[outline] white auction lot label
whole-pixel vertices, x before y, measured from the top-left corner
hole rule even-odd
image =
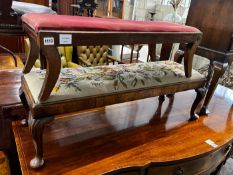
[[[44,40],[44,45],[54,45],[54,38],[52,37],[47,37],[43,38]]]
[[[60,34],[59,37],[59,43],[62,44],[69,45],[67,44],[72,44],[72,35],[70,34]]]
[[[215,142],[210,139],[209,139],[204,142],[214,148],[217,148],[218,146]]]

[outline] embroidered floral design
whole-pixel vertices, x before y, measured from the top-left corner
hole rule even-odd
[[[53,94],[59,93],[61,89],[73,89],[76,93],[81,92],[86,90],[82,88],[82,83],[89,84],[87,86],[101,89],[107,87],[104,85],[111,85],[110,87],[116,91],[120,89],[125,89],[125,90],[134,88],[139,87],[143,87],[147,85],[156,83],[158,84],[163,83],[163,79],[168,76],[171,77],[181,78],[185,78],[183,65],[178,64],[171,61],[163,61],[161,62],[141,63],[116,65],[108,66],[87,67],[83,67],[74,69],[62,69],[57,83],[53,90]],[[39,76],[39,77],[44,79],[45,75],[45,70],[37,70],[36,72]]]

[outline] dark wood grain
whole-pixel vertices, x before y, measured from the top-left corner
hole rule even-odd
[[[196,121],[192,122],[187,122],[188,118],[188,111],[185,109],[190,108],[195,97],[195,93],[189,91],[175,94],[174,99],[170,98],[166,98],[164,102],[158,103],[157,97],[126,103],[74,113],[67,115],[60,115],[53,125],[48,126],[45,131],[44,138],[44,144],[46,164],[42,169],[37,170],[33,170],[29,167],[29,163],[34,154],[31,137],[27,128],[23,127],[14,121],[14,131],[23,175],[34,174],[73,174],[86,175],[111,173],[109,174],[131,174],[135,175],[144,174],[168,174],[176,172],[180,169],[184,171],[183,175],[193,175],[201,172],[206,175],[215,170],[218,165],[226,158],[230,146],[233,141],[233,127],[232,123],[233,111],[233,91],[219,85],[209,107],[213,112],[208,116],[203,116]],[[209,139],[213,140],[219,147],[215,149],[204,142]]]
[[[25,67],[24,65],[23,73],[25,73],[25,74],[30,72],[30,71],[38,58],[39,54],[39,50],[40,52],[39,48],[36,43],[35,40],[34,40],[31,38],[29,38],[30,42],[30,51],[28,55],[28,58],[26,60]]]
[[[233,61],[233,53],[231,49],[233,42],[232,38],[233,30],[233,24],[228,21],[233,21],[233,16],[228,14],[232,14],[233,1],[223,0],[208,0],[204,1],[200,0],[192,0],[191,3],[186,23],[188,25],[196,27],[203,32],[203,38],[201,43],[197,50],[197,54],[205,57],[211,60],[223,62]],[[199,17],[202,16],[202,18]]]
[[[23,50],[23,44],[22,46],[23,37],[20,37],[24,34],[20,25],[20,21],[18,16],[11,8],[12,4],[12,0],[2,0],[0,6],[0,35],[1,33],[0,40],[0,44],[15,52],[19,53],[20,51],[22,54]],[[8,35],[7,37],[2,35]]]
[[[19,97],[18,91],[21,84],[21,71],[19,70],[1,70],[0,73],[0,150],[4,150],[7,154],[9,158],[11,169],[11,173],[14,174],[19,174],[20,167],[18,166],[17,153],[15,146],[13,134],[11,127],[11,123],[9,119],[5,119],[2,115],[8,113],[7,117],[10,116],[12,117],[18,115],[18,116],[22,114],[22,113],[26,114],[22,107]],[[5,107],[7,107],[7,110],[5,110]]]
[[[49,0],[22,0],[20,1],[30,3],[37,4],[47,6],[49,6]]]
[[[0,9],[0,44],[1,44],[6,47],[12,51],[16,53],[23,53],[25,52],[24,43],[24,38],[25,34],[22,29],[21,20],[21,15],[20,15],[13,11],[12,6],[12,0],[1,0]],[[26,2],[43,5],[48,6],[49,4],[49,0],[22,0],[20,1]]]
[[[10,105],[18,103],[20,103],[20,100],[18,95],[18,91],[21,84],[21,79],[22,71],[20,70],[0,70],[0,107],[4,106],[5,105]]]
[[[19,70],[14,70],[2,71],[1,69],[0,74],[0,149],[6,149],[10,147],[11,142],[9,138],[11,138],[10,125],[9,121],[7,121],[3,120],[3,112],[2,108],[6,106],[15,105],[17,105],[21,103],[21,102],[18,95],[18,91],[21,84],[21,71]]]
[[[170,58],[173,47],[173,44],[171,43],[166,43],[162,44],[162,45],[160,57],[160,61],[166,60],[170,60],[168,59]]]
[[[45,77],[45,80],[43,84],[42,89],[38,97],[41,102],[46,101],[50,95],[56,83],[60,73],[61,67],[61,61],[60,56],[56,47],[55,46],[52,46],[48,47],[43,47],[41,48],[42,52],[43,55],[45,56],[47,65],[46,64],[47,69]],[[48,58],[50,59],[47,59]]]
[[[214,50],[224,52],[229,52],[233,30],[233,23],[229,22],[233,20],[233,15],[229,15],[232,14],[233,1],[225,0],[192,0],[191,3],[186,23],[189,25],[194,26],[200,29],[203,33],[203,38],[202,42],[200,46]]]
[[[150,56],[150,61],[154,62],[155,60],[156,62],[156,54],[157,56],[156,49],[156,44],[149,44],[148,49],[149,49],[148,54],[149,58]]]
[[[73,15],[73,8],[70,6],[74,3],[73,0],[64,0],[66,1],[62,0],[57,0],[56,6],[57,10],[58,15],[59,14],[66,15]]]

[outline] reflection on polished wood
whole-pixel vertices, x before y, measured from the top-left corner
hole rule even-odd
[[[18,165],[17,154],[14,141],[12,129],[11,131],[11,124],[10,120],[5,120],[4,121],[2,112],[3,113],[8,112],[6,113],[10,114],[5,117],[19,115],[26,112],[23,112],[23,108],[21,106],[20,108],[21,100],[20,102],[18,91],[19,93],[19,88],[21,85],[21,75],[22,71],[20,70],[0,70],[0,150],[4,150],[7,154],[9,158],[9,162],[12,168],[11,169],[11,173],[12,175],[16,175],[20,168]],[[8,111],[3,110],[3,108],[8,107],[11,106]],[[14,106],[13,108],[11,107]]]
[[[16,119],[16,117],[25,117],[25,111],[22,106],[21,101],[19,97],[19,89],[21,85],[21,80],[22,70],[13,70],[7,69],[9,70],[0,70],[0,119],[1,121],[4,116],[4,118],[8,118],[10,117]],[[1,140],[2,129],[1,125],[0,128],[0,138]],[[8,140],[4,140],[4,142],[6,141]]]
[[[7,105],[19,103],[21,103],[20,98],[19,100],[18,92],[19,88],[21,85],[21,78],[20,78],[22,73],[21,72],[23,71],[19,70],[0,70],[0,107]]]
[[[164,174],[168,175],[176,173],[182,173],[187,175],[198,174],[208,174],[216,169],[227,156],[231,149],[231,145],[233,141],[233,91],[219,85],[212,100],[209,107],[212,112],[209,116],[202,116],[199,120],[192,122],[188,122],[189,110],[195,97],[194,91],[189,91],[175,94],[174,98],[165,98],[165,102],[159,101],[157,97],[95,109],[65,116],[60,115],[53,125],[46,127],[44,135],[44,146],[46,163],[44,167],[38,170],[34,170],[29,167],[29,163],[34,154],[34,150],[32,146],[32,140],[29,133],[28,128],[23,127],[17,122],[12,123],[22,171],[24,175],[33,174],[71,174],[86,175],[110,173],[130,174],[132,175],[141,174]],[[218,147],[214,148],[204,142],[209,139],[216,143]]]
[[[10,123],[2,119],[2,108],[5,106],[11,105],[15,105],[21,103],[21,102],[18,95],[18,91],[21,84],[21,80],[20,79],[21,75],[21,71],[19,70],[3,70],[5,71],[0,70],[0,149],[8,149],[10,146],[10,134],[11,134],[9,129],[10,127]]]

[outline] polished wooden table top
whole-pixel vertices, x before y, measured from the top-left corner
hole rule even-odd
[[[19,105],[21,102],[19,96],[19,90],[21,83],[21,72],[23,71],[17,70],[0,70],[0,149],[5,149],[9,147],[10,143],[10,135],[11,133],[9,129],[10,127],[10,123],[3,120],[3,113],[2,108],[6,106],[13,105]]]
[[[2,107],[4,106],[20,104],[21,102],[19,96],[19,89],[21,85],[21,75],[22,70],[11,70],[7,69],[9,70],[0,70],[0,120],[2,116]],[[0,127],[0,132],[1,130],[1,125]],[[1,136],[1,131],[0,134]]]
[[[189,110],[196,94],[192,91],[182,92],[175,95],[174,100],[166,98],[163,104],[159,104],[157,97],[95,109],[91,111],[85,111],[67,116],[61,116],[51,125],[46,128],[44,136],[44,145],[46,164],[42,169],[36,170],[29,169],[29,161],[34,156],[34,151],[28,129],[15,122],[13,127],[23,175],[24,174],[70,174],[79,175],[100,174],[128,167],[146,166],[152,162],[156,163],[177,161],[197,158],[217,149],[205,142],[210,140],[220,147],[233,140],[233,91],[219,85],[209,107],[211,113],[209,117],[203,116],[195,122],[188,122],[189,116]]]
[[[14,104],[21,103],[19,96],[19,90],[21,83],[21,75],[22,70],[0,70],[0,108],[3,106],[10,105]]]

